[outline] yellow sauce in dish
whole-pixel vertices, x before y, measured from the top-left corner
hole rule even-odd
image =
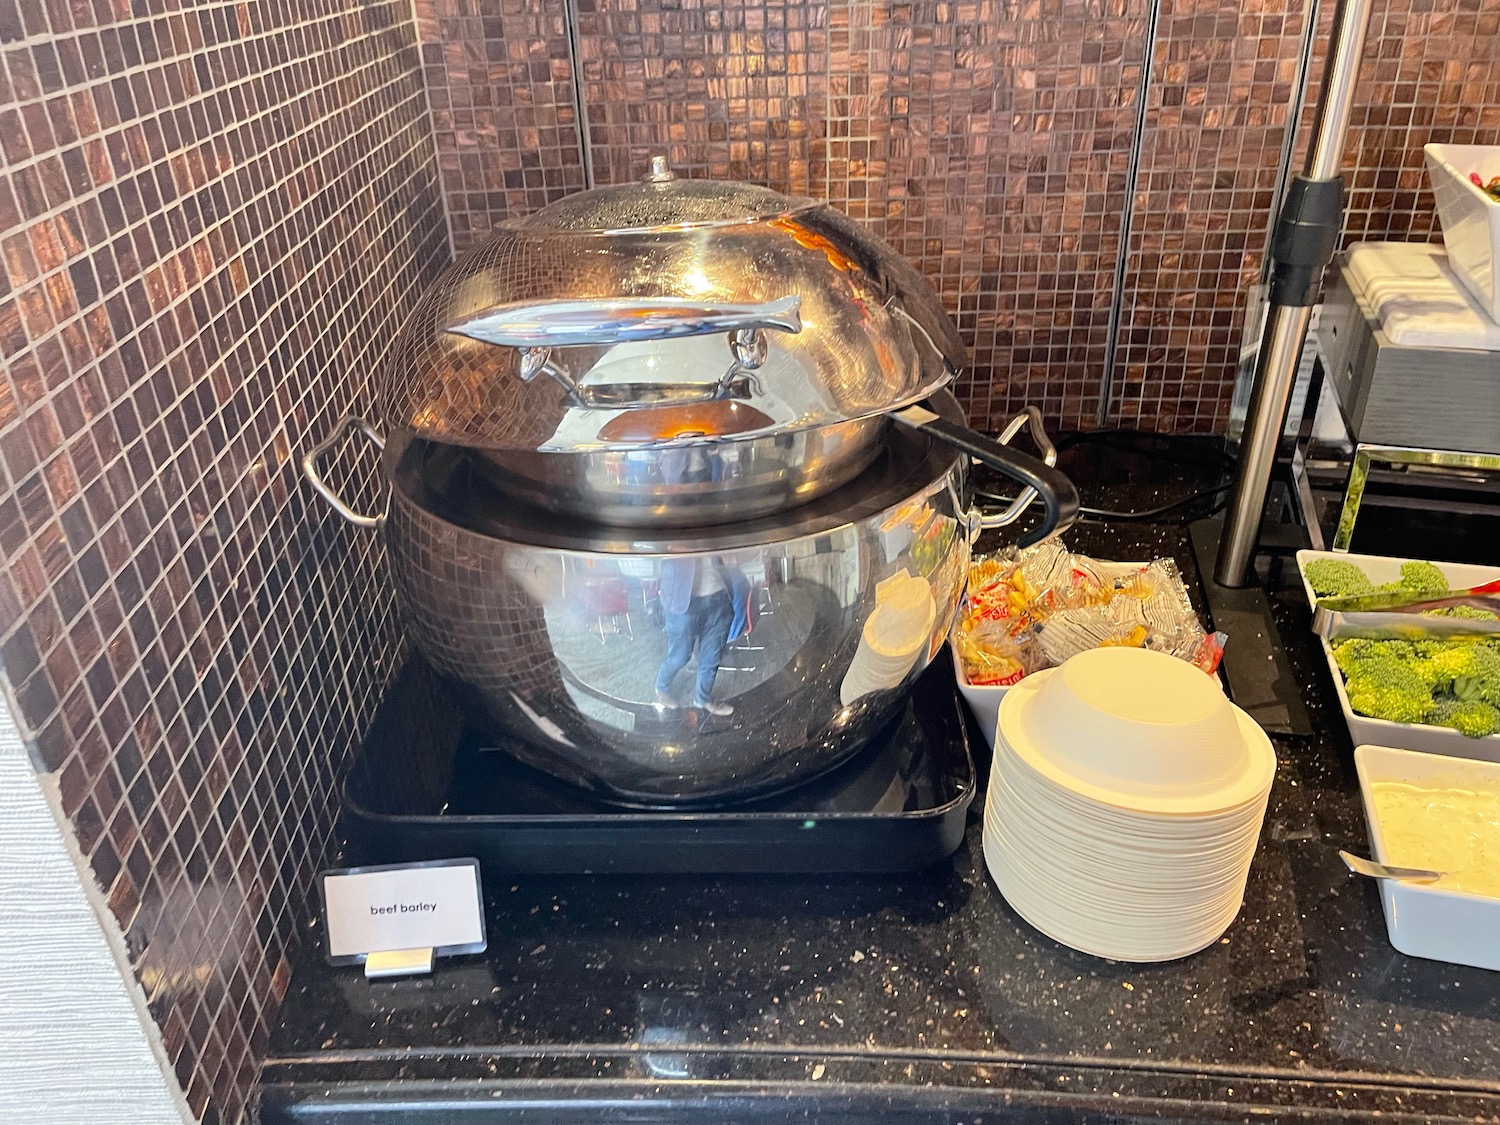
[[[1399,782],[1374,782],[1370,789],[1384,842],[1384,861],[1395,866],[1419,868],[1444,872],[1444,877],[1430,886],[1500,898],[1500,790],[1478,791],[1457,787],[1425,787]]]

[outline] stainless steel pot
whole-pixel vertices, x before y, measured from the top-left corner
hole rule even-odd
[[[483,471],[520,501],[567,516],[583,515],[611,525],[659,528],[721,524],[783,511],[835,490],[859,474],[876,455],[888,420],[875,416],[782,434],[670,446],[571,452],[483,451]]]
[[[889,425],[885,416],[926,400],[952,380],[965,364],[964,347],[932,287],[902,256],[831,206],[747,185],[677,179],[661,165],[646,182],[580,193],[497,229],[491,240],[457,260],[421,301],[379,376],[381,408],[390,432],[483,450],[491,477],[515,498],[557,512],[630,527],[684,527],[741,520],[787,509],[838,489],[870,464]],[[1044,469],[1007,451],[971,443],[969,451],[1030,482]],[[1058,475],[1049,483],[1064,495],[1070,486]]]
[[[967,458],[923,434],[895,427],[865,470],[843,488],[785,514],[685,532],[656,533],[568,521],[526,506],[496,487],[473,451],[401,435],[386,446],[382,464],[391,485],[387,513],[355,513],[329,490],[320,473],[320,458],[352,428],[379,442],[372,426],[350,418],[341,431],[303,458],[306,474],[348,519],[382,528],[399,599],[412,639],[434,665],[477,689],[519,757],[559,777],[626,802],[659,805],[746,798],[802,780],[840,763],[891,719],[910,684],[942,646],[965,582],[971,538],[982,528],[1015,520],[1024,503],[987,520],[967,505]],[[721,656],[707,652],[722,622],[704,617],[697,635],[698,667],[675,667],[682,620],[697,606],[732,612]],[[937,403],[949,418],[962,417],[950,395]],[[1007,429],[1007,438],[1028,421],[1024,416]]]

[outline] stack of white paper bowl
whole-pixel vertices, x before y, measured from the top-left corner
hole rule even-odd
[[[1081,653],[1054,670],[1027,677],[1009,691],[1000,706],[983,836],[986,864],[1006,900],[1029,924],[1065,945],[1097,956],[1139,962],[1170,960],[1196,952],[1220,938],[1240,908],[1276,765],[1270,741],[1254,721],[1230,703],[1213,677],[1174,657],[1141,649],[1109,648]]]

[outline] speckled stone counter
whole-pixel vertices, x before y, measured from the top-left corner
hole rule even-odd
[[[313,938],[294,974],[262,1080],[263,1121],[385,1121],[422,1110],[443,1121],[542,1120],[979,1120],[1500,1120],[1500,975],[1406,958],[1388,946],[1375,886],[1346,874],[1335,849],[1365,847],[1351,754],[1298,594],[1276,603],[1288,662],[1305,688],[1318,735],[1277,741],[1280,768],[1242,913],[1219,944],[1180,962],[1148,967],[1107,963],[1060,947],[1018,919],[983,871],[976,806],[966,844],[952,860],[912,876],[876,878],[549,878],[516,882],[487,871],[489,952],[442,962],[432,977],[368,984],[356,969],[329,969]],[[1075,549],[1123,559],[1172,553],[1192,572],[1185,530],[1175,526],[1087,526],[1068,536]]]

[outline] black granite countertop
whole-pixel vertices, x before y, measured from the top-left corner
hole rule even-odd
[[[1405,957],[1389,947],[1375,885],[1346,874],[1335,849],[1365,847],[1350,747],[1298,593],[1273,600],[1286,662],[1302,685],[1316,730],[1313,738],[1277,738],[1278,773],[1242,913],[1218,945],[1179,962],[1144,967],[1103,961],[1060,947],[1017,918],[983,871],[976,805],[965,845],[951,860],[914,875],[879,877],[553,877],[515,881],[487,871],[489,952],[442,962],[430,977],[369,984],[356,968],[329,969],[313,936],[295,970],[262,1079],[263,1121],[381,1121],[423,1108],[451,1121],[529,1119],[780,1120],[812,1114],[830,1120],[1208,1120],[1289,1119],[1500,1120],[1500,975]],[[1167,524],[1087,524],[1068,535],[1074,549],[1116,559],[1172,554],[1194,575],[1185,527]],[[1169,498],[1175,483],[1146,481],[1128,499],[1138,507]]]

